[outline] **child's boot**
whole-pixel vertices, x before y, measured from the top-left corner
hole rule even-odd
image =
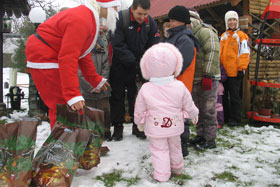
[[[124,129],[123,124],[114,124],[114,127],[113,140],[117,141],[121,141],[123,138],[123,127]]]

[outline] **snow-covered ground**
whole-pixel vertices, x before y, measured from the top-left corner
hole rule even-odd
[[[120,176],[113,186],[121,187],[125,186],[148,187],[173,187],[180,185],[194,187],[208,186],[217,187],[223,186],[227,187],[240,186],[255,186],[259,187],[276,186],[280,186],[280,129],[267,125],[260,127],[254,127],[247,125],[243,127],[230,128],[226,127],[219,130],[217,138],[217,148],[205,151],[197,151],[192,148],[189,148],[190,155],[185,158],[184,178],[171,178],[169,182],[161,183],[154,181],[151,177],[152,170],[151,159],[149,152],[149,140],[140,140],[131,134],[131,124],[125,124],[123,141],[117,142],[105,142],[103,145],[110,147],[110,152],[105,156],[101,158],[101,162],[97,167],[87,171],[78,169],[74,177],[72,184],[73,187],[101,187],[106,186],[100,179],[108,174],[113,174],[120,173]],[[43,122],[38,128],[36,144],[36,151],[40,148],[43,143],[50,133],[49,122]],[[27,112],[13,112],[9,121],[17,120],[27,115]],[[18,81],[22,84],[28,83],[28,75],[19,73]],[[8,80],[7,75],[8,68],[4,68],[4,82]],[[27,108],[27,101],[22,101],[22,108]],[[195,134],[193,127],[191,127],[192,134]],[[24,89],[25,94],[28,95],[28,90]],[[3,90],[6,94],[7,89]]]

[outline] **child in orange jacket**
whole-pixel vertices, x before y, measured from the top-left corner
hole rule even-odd
[[[223,105],[224,109],[224,114],[225,122],[229,124],[227,125],[234,126],[238,125],[241,121],[241,106],[240,89],[243,81],[244,73],[248,66],[250,59],[250,48],[248,44],[248,35],[241,31],[239,27],[239,18],[237,12],[233,11],[228,11],[225,15],[226,32],[221,35],[220,56],[220,61],[226,72],[228,79],[223,83],[224,87]]]

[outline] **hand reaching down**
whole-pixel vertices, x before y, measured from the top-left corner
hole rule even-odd
[[[81,101],[79,101],[71,105],[71,109],[75,111],[77,111],[82,110],[85,105],[85,103],[82,99]]]

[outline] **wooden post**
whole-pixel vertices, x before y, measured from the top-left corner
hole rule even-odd
[[[246,116],[246,113],[250,110],[251,100],[251,93],[250,89],[251,87],[249,79],[248,70],[247,68],[243,81],[243,89],[242,98],[243,102],[242,111],[245,116]],[[252,18],[249,14],[249,0],[243,0],[243,16],[248,18],[249,25],[252,25]],[[249,26],[247,30],[247,35],[251,35],[252,33],[252,27]],[[249,40],[249,44],[251,47],[252,42],[253,41]]]
[[[1,1],[0,6],[0,14],[1,12],[0,19],[0,81],[1,85],[0,90],[0,103],[3,103],[3,31],[2,33],[3,29],[3,19],[4,13],[2,16],[2,12],[6,11],[5,10]]]
[[[242,0],[232,0],[231,3],[232,6],[234,6],[238,5],[241,1]]]

